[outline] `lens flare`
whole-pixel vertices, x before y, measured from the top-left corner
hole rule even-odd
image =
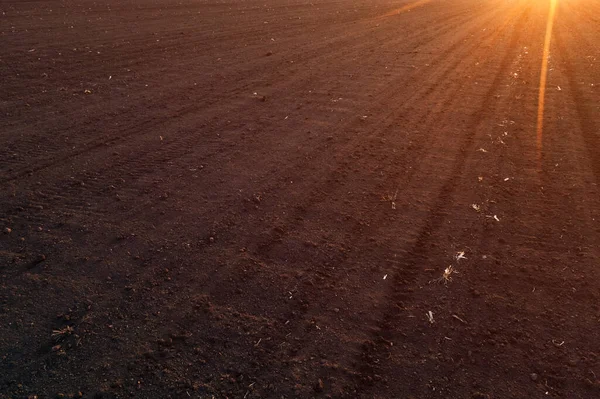
[[[409,11],[414,8],[424,5],[430,2],[432,0],[418,0],[416,1],[408,4],[402,7],[393,10],[379,17],[380,18],[385,18],[403,13]]]
[[[545,97],[548,69],[548,61],[550,50],[551,39],[555,16],[556,8],[558,0],[550,0],[550,7],[546,27],[541,69],[538,106],[537,118],[536,137],[538,161],[541,161],[541,156],[543,144],[543,130]]]

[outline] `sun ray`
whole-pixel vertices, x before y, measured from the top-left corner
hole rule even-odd
[[[543,134],[544,112],[546,87],[547,83],[548,65],[548,61],[553,28],[557,4],[558,0],[550,0],[550,7],[546,27],[540,77],[539,94],[536,131],[536,137],[538,160],[539,162],[541,160],[541,156],[543,144]]]
[[[415,8],[426,4],[430,2],[432,0],[419,0],[412,2],[401,7],[393,10],[377,18],[385,18],[403,13],[411,10]]]

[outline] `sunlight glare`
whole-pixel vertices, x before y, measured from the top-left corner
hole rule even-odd
[[[550,7],[547,21],[543,52],[541,68],[538,105],[536,134],[537,138],[537,146],[538,160],[541,160],[542,143],[544,110],[548,67],[548,61],[553,27],[557,3],[558,0],[550,0]]]
[[[404,6],[397,9],[395,9],[385,14],[378,18],[384,18],[400,14],[404,12],[410,11],[412,9],[423,5],[430,2],[432,0],[418,0],[416,1],[408,4]]]

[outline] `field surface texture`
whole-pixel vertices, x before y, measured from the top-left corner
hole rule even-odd
[[[0,2],[0,398],[276,398],[437,398],[466,399],[543,398],[600,399],[600,0],[421,0],[414,2],[383,0],[118,0],[7,1]]]

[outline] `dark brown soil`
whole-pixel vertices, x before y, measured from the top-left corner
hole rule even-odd
[[[537,136],[538,93],[550,0],[440,0],[408,2],[385,0],[256,0],[14,1],[0,3],[0,398],[527,398],[600,398],[600,5],[597,1],[559,0],[550,48],[543,135]],[[449,266],[451,281],[438,281]]]

